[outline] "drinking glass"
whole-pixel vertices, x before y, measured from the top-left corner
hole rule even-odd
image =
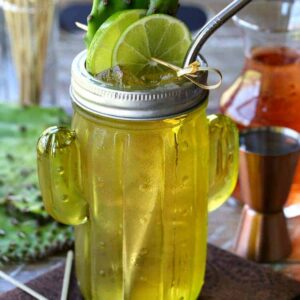
[[[173,300],[177,299],[196,300],[203,283],[206,257],[207,225],[207,213],[221,205],[233,190],[237,177],[238,137],[235,125],[226,116],[206,116],[208,92],[190,83],[146,90],[120,90],[94,79],[85,69],[86,52],[82,52],[73,62],[71,92],[75,112],[71,129],[51,127],[42,134],[37,147],[40,184],[46,209],[55,219],[63,223],[75,225],[76,237],[76,266],[78,282],[85,299],[144,300]]]

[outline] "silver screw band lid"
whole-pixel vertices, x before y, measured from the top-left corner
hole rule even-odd
[[[187,82],[179,86],[177,85],[164,86],[163,88],[158,88],[146,90],[124,90],[116,89],[96,79],[87,72],[85,67],[86,51],[83,51],[76,56],[72,65],[72,71],[70,93],[73,102],[83,109],[93,114],[105,116],[117,119],[142,120],[150,120],[161,119],[182,114],[195,108],[202,104],[208,97],[208,91],[199,88],[191,83]],[[206,81],[206,74],[203,74],[203,80]]]

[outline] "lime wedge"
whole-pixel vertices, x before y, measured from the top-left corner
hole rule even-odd
[[[191,44],[191,35],[185,24],[173,17],[161,14],[156,14],[141,19],[129,26],[123,33],[116,44],[113,54],[112,61],[113,66],[124,66],[137,77],[144,78],[147,82],[147,77],[152,78],[166,72],[166,68],[152,61],[150,57],[158,58],[164,61],[178,66],[182,66],[186,54]]]
[[[146,10],[140,9],[134,10],[129,10],[118,12],[114,14],[105,21],[97,31],[92,41],[88,50],[86,64],[87,69],[93,76],[103,71],[112,67],[111,63],[112,61],[112,55],[114,47],[124,30],[129,26],[146,15]]]

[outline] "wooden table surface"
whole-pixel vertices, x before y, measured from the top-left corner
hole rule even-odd
[[[211,92],[208,112],[212,113],[217,111],[220,97],[226,88],[230,85],[240,72],[243,62],[243,40],[240,31],[230,22],[225,26],[212,37],[203,49],[203,53],[209,63],[209,65],[220,69],[224,76],[224,83],[220,89]],[[239,220],[241,210],[241,206],[237,205],[232,199],[218,210],[210,214],[209,221],[209,242],[226,250],[231,251]],[[85,48],[82,39],[82,34],[72,34],[61,32],[58,47],[58,104],[70,111],[71,107],[68,93],[68,89],[70,82],[70,67],[72,60],[77,53]],[[279,263],[270,265],[274,269],[284,273],[300,281],[300,218],[295,218],[288,221],[290,232],[293,242],[293,252],[290,259],[283,261]],[[4,270],[19,280],[24,281],[34,278],[47,270],[56,266],[64,258],[57,256],[36,264],[24,264],[7,268]],[[223,0],[187,0],[184,2],[205,6],[211,14],[216,11],[230,1]],[[0,293],[11,288],[11,286],[0,280]],[[64,0],[61,2],[71,2],[68,0]]]

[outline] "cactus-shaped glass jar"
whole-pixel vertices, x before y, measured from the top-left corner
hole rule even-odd
[[[144,300],[193,300],[197,298],[203,283],[206,255],[207,225],[207,212],[220,206],[234,189],[237,176],[238,135],[234,124],[224,116],[206,116],[206,109],[208,93],[191,84],[173,85],[159,89],[140,91],[117,90],[98,81],[89,75],[85,69],[85,53],[83,52],[73,61],[71,93],[75,111],[71,129],[54,127],[46,130],[37,145],[39,177],[45,205],[49,213],[58,221],[75,226],[76,273],[80,287],[85,299]]]

